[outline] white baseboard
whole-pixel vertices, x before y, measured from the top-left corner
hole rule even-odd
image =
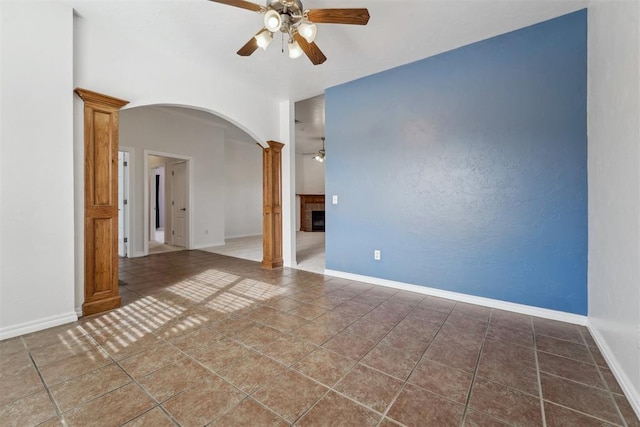
[[[533,316],[575,324],[586,326],[588,324],[588,320],[586,316],[569,313],[526,305],[470,295],[423,286],[411,284],[373,277],[338,271],[325,269],[325,275],[373,284],[398,289],[469,303]]]
[[[597,328],[589,321],[588,327],[594,340],[598,346],[609,367],[619,384],[633,409],[638,417],[640,419],[640,390],[638,390],[634,387],[632,382],[620,365],[616,357],[613,356],[613,352],[608,345],[606,341]]]
[[[225,245],[225,242],[223,241],[221,242],[213,242],[195,245],[190,249],[195,250],[196,250],[208,248],[216,246],[220,246]]]
[[[46,329],[64,324],[73,322],[78,320],[78,317],[75,311],[68,313],[48,317],[27,322],[2,328],[0,328],[0,340],[6,339]]]
[[[253,237],[262,236],[262,234],[261,232],[259,233],[243,234],[239,235],[235,235],[225,236],[225,241],[229,239],[243,238],[246,237]]]
[[[75,310],[75,312],[78,318],[83,317],[83,314],[82,307],[76,307]]]
[[[136,252],[132,254],[131,258],[144,257],[145,255],[143,251],[139,251],[141,252]]]

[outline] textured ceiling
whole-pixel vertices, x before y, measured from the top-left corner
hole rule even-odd
[[[281,52],[281,39],[276,36],[266,52],[259,49],[250,57],[238,57],[235,52],[262,27],[262,15],[246,10],[204,0],[180,0],[158,1],[141,0],[121,1],[62,0],[73,6],[78,17],[86,20],[88,24],[102,27],[107,38],[112,31],[124,36],[132,42],[212,70],[225,66],[226,70],[240,76],[252,87],[262,87],[273,99],[300,101],[322,94],[326,88],[417,60],[574,11],[588,6],[587,0],[465,0],[353,0],[349,1],[311,0],[303,1],[305,8],[368,7],[371,17],[368,26],[319,24],[316,42],[328,59],[323,65],[313,66],[304,56],[293,61]],[[312,134],[298,136],[301,140],[317,138],[318,129],[310,126],[297,126],[312,130]],[[303,144],[301,151],[314,149]]]

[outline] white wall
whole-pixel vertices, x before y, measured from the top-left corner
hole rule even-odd
[[[588,159],[589,181],[589,257],[588,272],[589,294],[589,320],[598,342],[604,349],[612,368],[620,380],[630,402],[635,403],[635,410],[640,415],[640,121],[640,3],[628,1],[598,1],[593,3],[588,12],[588,124],[589,146]]]
[[[262,235],[262,150],[258,145],[227,141],[225,145],[225,239],[247,236]]]
[[[89,25],[80,12],[74,18],[75,40],[75,66],[74,85],[128,100],[130,104],[127,108],[138,106],[163,104],[189,106],[194,106],[220,115],[243,129],[262,144],[278,136],[278,102],[261,91],[259,86],[247,84],[242,75],[232,74],[222,61],[211,62],[208,57],[200,61],[193,61],[183,56],[181,52],[157,46],[148,46],[143,37],[139,40],[124,36],[109,26]],[[117,16],[118,5],[108,1],[93,5],[105,14],[113,13]],[[131,2],[131,8],[144,8],[143,2]]]
[[[325,164],[317,161],[313,159],[313,156],[307,155],[296,155],[296,194],[325,194]]]
[[[0,6],[0,199],[0,339],[76,320],[74,308],[74,255],[73,94],[73,12],[70,7],[59,3],[40,3],[2,2]]]

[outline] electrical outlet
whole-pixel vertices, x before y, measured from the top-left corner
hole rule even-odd
[[[332,203],[334,204],[338,204],[338,195],[333,195],[332,199]]]
[[[381,258],[381,254],[380,250],[374,250],[374,260],[380,260]]]

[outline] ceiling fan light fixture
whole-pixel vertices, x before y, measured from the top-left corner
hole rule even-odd
[[[291,39],[290,38],[288,45],[288,50],[289,58],[294,59],[300,57],[303,53],[303,52],[299,45],[295,40]]]
[[[264,19],[264,23],[267,30],[271,32],[275,32],[279,31],[282,25],[282,19],[279,13],[275,9],[271,9],[265,12]]]
[[[265,29],[255,36],[258,46],[264,50],[266,50],[266,49],[271,42],[273,37],[272,36],[271,32]]]
[[[316,25],[312,23],[303,22],[299,25],[298,30],[299,34],[307,40],[307,42],[312,43],[315,39],[317,32],[317,27]]]

